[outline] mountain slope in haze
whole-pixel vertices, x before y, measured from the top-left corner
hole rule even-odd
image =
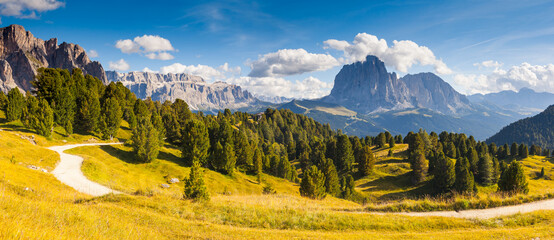
[[[388,72],[383,62],[376,57],[370,55],[362,62],[356,62],[352,64],[343,66],[335,78],[334,86],[329,96],[322,98],[322,101],[341,105],[354,110],[360,113],[367,113],[416,108],[427,108],[441,113],[458,115],[471,110],[469,100],[463,95],[454,90],[451,86],[433,73],[423,73],[412,75],[407,75],[402,78],[398,78],[396,74]]]
[[[47,41],[35,38],[31,32],[27,31],[20,25],[11,25],[0,29],[0,90],[6,92],[11,88],[18,87],[26,91],[32,89],[31,81],[33,81],[38,69],[42,67],[49,68],[54,68],[71,69],[78,68],[82,70],[84,74],[89,74],[100,79],[103,83],[107,83],[107,78],[103,68],[99,62],[90,60],[83,48],[76,44],[68,43],[57,44],[57,39],[53,38]]]
[[[120,82],[138,96],[138,98],[144,99],[150,97],[154,100],[167,101],[173,101],[176,99],[183,99],[189,106],[193,110],[197,110],[204,111],[229,109],[238,110],[246,110],[258,108],[265,104],[254,97],[248,91],[244,90],[239,86],[229,84],[222,82],[208,83],[200,77],[187,74],[164,74],[148,72],[140,72],[118,73],[114,71],[106,71],[109,81]]]
[[[521,88],[518,92],[510,91],[503,91],[496,93],[484,94],[476,94],[468,96],[468,99],[472,102],[486,104],[494,104],[503,108],[512,110],[522,114],[534,115],[540,113],[550,105],[554,103],[554,94],[546,92],[535,92],[534,90],[527,88]]]
[[[515,143],[524,143],[529,145],[533,144],[552,149],[554,149],[554,105],[551,105],[544,111],[535,116],[523,119],[513,123],[503,128],[500,132],[487,139],[487,142],[494,142],[498,145]]]

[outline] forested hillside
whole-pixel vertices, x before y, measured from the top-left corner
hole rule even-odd
[[[517,142],[518,143],[524,143],[528,145],[532,144],[551,149],[554,148],[554,105],[551,105],[543,112],[535,116],[517,121],[505,127],[499,132],[487,140],[487,142],[494,142],[500,144]]]

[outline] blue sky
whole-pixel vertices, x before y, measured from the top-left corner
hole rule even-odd
[[[91,58],[101,62],[105,69],[115,69],[121,72],[148,70],[164,72],[184,72],[201,75],[210,81],[220,80],[240,85],[256,94],[310,98],[322,96],[329,92],[335,76],[343,65],[360,60],[367,54],[374,54],[383,59],[389,69],[402,75],[424,71],[435,72],[462,93],[485,93],[529,87],[538,91],[554,91],[554,3],[550,1],[302,1],[144,1],[2,0],[0,4],[1,25],[20,24],[39,38],[46,39],[56,37],[60,41],[78,43],[90,53],[94,50],[98,56]]]

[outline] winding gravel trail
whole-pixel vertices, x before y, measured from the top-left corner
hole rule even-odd
[[[65,150],[85,146],[96,146],[122,144],[120,143],[92,143],[90,144],[76,144],[50,147],[49,149],[60,153],[60,162],[52,173],[58,179],[63,183],[75,189],[80,192],[95,196],[101,196],[110,193],[122,193],[86,179],[81,170],[83,158],[79,156],[64,153]],[[486,219],[522,213],[526,213],[539,210],[554,210],[554,199],[550,199],[517,205],[485,209],[454,211],[415,212],[388,213],[382,212],[359,212],[357,213],[378,214],[396,214],[409,216],[426,217],[430,216],[449,217],[472,219]]]
[[[82,193],[85,193],[94,196],[100,196],[111,193],[119,194],[121,192],[113,190],[109,188],[87,179],[82,173],[81,168],[83,161],[82,157],[65,153],[63,152],[73,148],[85,146],[94,146],[109,145],[122,144],[120,143],[91,143],[89,144],[75,144],[59,146],[49,147],[48,149],[58,152],[60,156],[60,161],[56,167],[51,173],[59,180],[63,183]]]

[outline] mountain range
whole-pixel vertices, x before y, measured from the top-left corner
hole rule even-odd
[[[438,76],[432,73],[409,74],[399,78],[396,73],[388,72],[383,62],[374,56],[367,56],[365,60],[343,66],[334,81],[334,86],[329,95],[319,99],[305,100],[295,100],[279,97],[256,96],[238,86],[222,82],[209,83],[200,77],[187,74],[165,74],[150,72],[136,72],[120,73],[113,71],[105,71],[99,62],[91,61],[83,48],[76,44],[68,43],[57,44],[57,39],[53,38],[46,41],[36,38],[21,26],[12,25],[0,29],[0,90],[6,92],[12,88],[17,87],[25,91],[33,89],[31,82],[34,78],[38,68],[45,67],[68,69],[79,68],[85,73],[96,77],[106,84],[110,82],[120,82],[140,98],[150,97],[155,100],[166,101],[173,101],[178,98],[185,100],[192,110],[213,113],[227,108],[236,111],[259,112],[268,107],[285,108],[311,117],[323,123],[329,123],[333,129],[341,129],[346,133],[360,136],[373,135],[383,131],[388,131],[394,134],[403,134],[421,129],[432,131],[464,132],[483,140],[500,130],[502,126],[539,112],[554,102],[554,93],[538,93],[528,89],[522,89],[518,92],[508,91],[483,95],[479,94],[466,96],[458,92]]]
[[[108,83],[106,75],[102,66],[99,62],[90,60],[83,48],[78,45],[64,42],[58,45],[56,37],[46,41],[34,37],[32,33],[25,30],[21,25],[11,25],[0,29],[0,90],[6,92],[12,88],[17,87],[25,91],[32,90],[32,86],[31,81],[33,81],[38,69],[42,67],[47,68],[58,68],[67,69],[80,68],[85,74],[89,74],[100,79],[106,84]]]

